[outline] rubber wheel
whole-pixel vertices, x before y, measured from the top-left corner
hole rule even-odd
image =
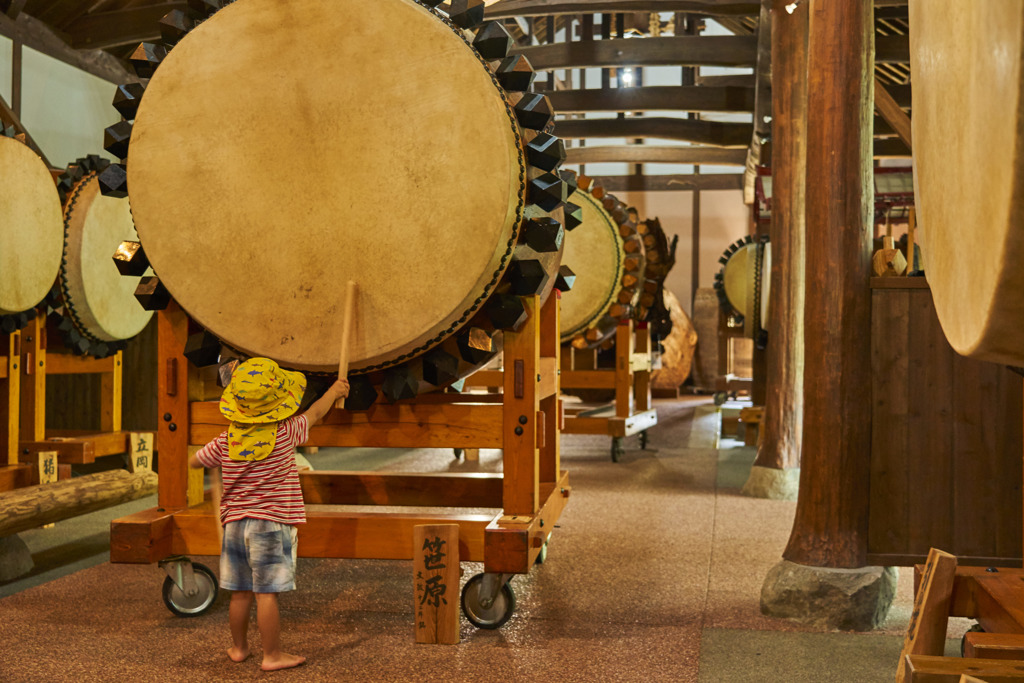
[[[187,596],[177,586],[169,576],[165,578],[162,591],[164,603],[171,612],[177,616],[184,617],[193,617],[204,613],[212,607],[218,595],[218,583],[213,571],[203,564],[192,563],[195,580],[199,589],[198,593],[192,597]]]
[[[461,598],[461,605],[463,612],[469,621],[477,627],[485,629],[497,629],[506,623],[511,617],[516,605],[514,592],[508,582],[503,584],[491,607],[485,610],[480,604],[480,592],[483,581],[484,574],[477,574],[470,579],[463,588]]]
[[[625,452],[622,442],[622,438],[613,436],[611,450],[611,461],[617,463]]]
[[[639,433],[639,444],[641,449],[645,450],[648,444],[648,434],[646,430]]]
[[[454,448],[453,451],[454,459],[458,460],[459,459],[460,459],[463,454],[463,449],[459,448]]]
[[[724,404],[728,399],[728,394],[725,392],[716,392],[713,398],[715,406],[720,406]]]
[[[548,552],[548,541],[546,541],[541,548],[540,552],[539,552],[535,561],[535,564],[540,565],[545,563],[547,558]]]

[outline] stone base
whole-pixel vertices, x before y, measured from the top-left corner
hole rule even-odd
[[[804,625],[831,630],[867,631],[880,627],[887,615],[895,595],[898,573],[895,567],[866,567],[855,569],[838,569],[806,566],[783,560],[770,570],[763,584],[761,595],[761,612],[769,616],[793,620]]]
[[[0,583],[11,581],[30,572],[34,566],[31,554],[27,546],[17,534],[0,538]]]
[[[776,500],[796,501],[798,496],[800,468],[780,469],[756,466],[752,467],[748,480],[740,492],[746,496]]]

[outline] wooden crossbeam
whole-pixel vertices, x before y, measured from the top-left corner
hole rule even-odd
[[[884,85],[876,78],[874,82],[875,108],[878,113],[895,131],[899,138],[907,148],[912,150],[911,127],[911,121],[909,117],[902,109]]]
[[[614,112],[664,110],[675,110],[691,112],[752,112],[754,108],[754,89],[745,87],[683,86],[649,86],[643,87],[612,89],[594,89],[551,91],[545,93],[550,98],[553,109],[560,114],[595,111]]]
[[[631,12],[689,12],[711,16],[755,16],[759,10],[759,3],[745,0],[534,0],[503,0],[487,7],[485,17],[490,20],[526,16],[539,16],[561,14]]]
[[[76,49],[100,49],[149,41],[159,38],[159,20],[171,10],[186,8],[186,2],[178,1],[122,9],[113,11],[88,13],[77,19],[65,29],[70,39],[70,45]]]
[[[526,55],[535,70],[572,69],[598,67],[636,66],[699,66],[752,67],[756,65],[757,41],[754,36],[683,36],[620,40],[582,41],[520,48],[513,51]]]
[[[620,119],[569,119],[556,121],[555,134],[562,138],[655,138],[677,140],[724,147],[742,147],[748,144],[753,131],[752,124],[730,123],[666,117],[632,117]]]
[[[643,145],[624,145],[620,146],[592,146],[567,149],[565,164],[618,163],[663,163],[729,165],[742,166],[746,164],[747,149],[736,149],[701,146],[665,146]]]
[[[875,43],[876,50],[875,63],[909,63],[910,59],[909,40],[909,35],[898,35],[894,36],[876,36]]]
[[[23,12],[14,21],[4,14],[0,14],[0,34],[16,41],[21,41],[24,46],[31,48],[52,58],[80,69],[112,83],[121,84],[138,81],[137,77],[130,73],[124,64],[111,55],[101,51],[78,51],[71,47],[66,40],[44,23]]]
[[[743,174],[689,174],[602,176],[599,183],[606,191],[614,193],[628,192],[675,191],[690,191],[694,190],[709,191],[742,190],[743,186]]]

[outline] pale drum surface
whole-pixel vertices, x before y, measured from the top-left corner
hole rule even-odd
[[[352,279],[360,289],[350,356],[353,371],[391,360],[450,330],[502,271],[522,201],[520,150],[515,126],[503,94],[473,50],[455,32],[410,0],[315,0],[298,3],[248,0],[227,6],[187,35],[160,65],[143,98],[133,132],[128,166],[130,197],[137,230],[155,271],[176,299],[197,321],[235,347],[304,369],[336,370],[344,285]]]
[[[154,314],[142,308],[133,295],[140,278],[121,275],[111,258],[121,241],[138,239],[127,200],[102,196],[96,176],[85,178],[75,193],[75,203],[66,207],[67,240],[61,277],[69,303],[73,306],[78,323],[89,333],[104,341],[114,341],[128,339],[140,333]]]
[[[921,244],[928,263],[927,273],[938,316],[947,339],[957,352],[977,359],[1018,365],[1024,362],[1024,337],[1020,333],[1024,317],[1024,198],[1024,156],[1020,147],[1024,137],[1020,106],[1022,42],[1024,31],[1024,1],[964,2],[957,0],[911,0],[909,7],[913,103],[914,180]]]
[[[36,306],[47,294],[55,281],[60,267],[63,238],[63,230],[60,201],[53,178],[42,159],[27,146],[12,138],[0,137],[0,166],[3,170],[4,181],[0,186],[0,314],[17,313]]]
[[[577,276],[572,289],[562,296],[561,325],[561,337],[563,342],[584,331],[605,313],[621,286],[621,280],[624,272],[623,259],[624,252],[623,245],[616,223],[600,203],[587,192],[581,190],[573,195],[572,201],[582,208],[582,223],[566,235],[562,263],[568,266]]]

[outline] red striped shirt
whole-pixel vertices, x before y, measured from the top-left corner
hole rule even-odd
[[[261,461],[237,461],[229,459],[227,433],[226,431],[203,447],[197,454],[198,461],[208,468],[221,467],[223,486],[220,515],[223,524],[245,518],[264,519],[292,525],[306,522],[305,511],[294,454],[296,448],[308,439],[308,419],[302,414],[278,423],[275,445],[270,455]]]

